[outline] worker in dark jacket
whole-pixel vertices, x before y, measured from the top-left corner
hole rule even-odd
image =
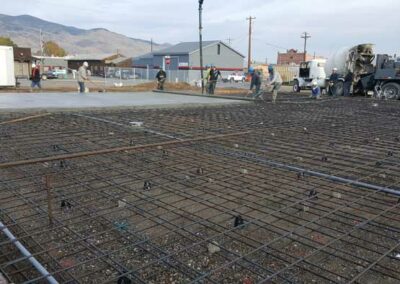
[[[335,85],[339,78],[339,76],[337,72],[337,68],[333,68],[329,80],[329,87],[328,94],[332,96],[332,95],[336,95],[335,92]]]
[[[209,74],[209,89],[208,93],[211,95],[213,95],[214,94],[218,79],[218,78],[221,74],[219,70],[214,66],[212,66],[212,67]]]
[[[161,68],[160,69],[156,75],[157,83],[158,81],[157,89],[160,90],[164,90],[164,84],[167,78],[166,72]]]
[[[249,74],[251,74],[251,80],[250,89],[248,93],[248,95],[252,94],[252,98],[254,99],[259,98],[262,94],[261,86],[262,82],[261,73],[257,70],[256,70],[252,67],[250,67],[249,70]],[[253,91],[253,89],[255,86],[255,91]]]
[[[33,89],[36,85],[40,90],[41,88],[41,78],[40,69],[37,65],[33,63],[32,66],[31,74],[30,79],[32,83],[31,84],[31,89]]]
[[[344,79],[344,96],[350,96],[350,93],[353,81],[353,74],[350,70],[346,75]]]

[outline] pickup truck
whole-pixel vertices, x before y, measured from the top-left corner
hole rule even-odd
[[[227,76],[227,77],[222,80],[225,82],[232,82],[230,83],[237,82],[235,83],[240,82],[245,82],[246,77],[242,74],[233,73]]]

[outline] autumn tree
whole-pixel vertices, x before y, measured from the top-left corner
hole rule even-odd
[[[10,38],[6,37],[0,37],[0,45],[5,46],[10,46],[17,47],[17,46]]]
[[[62,57],[67,55],[66,51],[62,48],[56,43],[52,41],[48,41],[44,43],[43,48],[44,55],[49,56],[53,56]]]

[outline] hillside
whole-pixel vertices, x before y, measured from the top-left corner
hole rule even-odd
[[[150,52],[150,41],[132,38],[100,28],[88,30],[63,25],[46,21],[29,15],[11,16],[0,14],[0,36],[6,36],[11,38],[18,46],[25,47],[31,47],[33,52],[40,50],[40,29],[42,29],[42,33],[45,41],[52,40],[60,44],[69,54],[90,53],[114,53],[118,51],[127,56],[135,56]],[[154,51],[169,46],[166,44],[153,44]]]

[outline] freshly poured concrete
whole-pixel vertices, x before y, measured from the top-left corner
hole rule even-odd
[[[90,93],[86,94],[70,93],[6,93],[0,94],[0,109],[31,109],[35,108],[44,109],[59,109],[82,108],[96,108],[119,107],[152,106],[165,105],[207,104],[220,104],[243,103],[239,101],[211,98],[204,97],[186,96],[170,94],[163,94],[150,92],[134,93],[109,93]]]

